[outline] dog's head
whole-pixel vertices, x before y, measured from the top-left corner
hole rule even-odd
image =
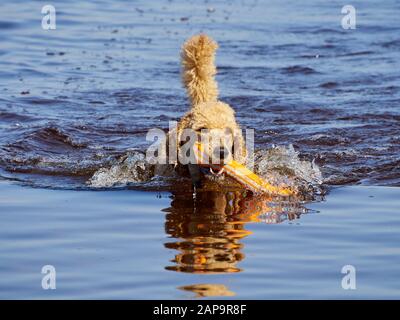
[[[190,138],[196,137],[197,141],[202,143],[205,147],[205,151],[209,159],[212,163],[226,163],[233,159],[240,163],[245,163],[246,159],[246,149],[242,133],[238,124],[235,118],[235,112],[228,104],[219,101],[215,102],[206,102],[195,105],[183,118],[178,125],[177,131],[178,135],[178,144],[179,152],[181,152],[180,147],[186,143],[190,134]]]

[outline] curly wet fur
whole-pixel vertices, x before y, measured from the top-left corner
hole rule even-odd
[[[240,147],[240,150],[236,150],[234,156],[235,160],[241,163],[245,163],[246,159],[246,151],[243,137],[240,128],[235,118],[235,112],[229,105],[220,101],[214,102],[206,102],[195,105],[189,112],[184,115],[178,124],[176,132],[177,134],[177,141],[182,141],[181,135],[184,129],[192,129],[198,132],[205,129],[214,130],[210,131],[211,137],[207,138],[212,142],[213,138],[227,141],[222,138],[225,134],[227,128],[232,136],[230,140],[231,143],[236,143],[236,147]],[[208,147],[212,148],[213,144],[211,142]],[[219,135],[215,129],[220,129]],[[207,152],[212,155],[212,149]],[[230,150],[231,146],[227,148]]]
[[[190,100],[193,106],[203,102],[217,101],[218,95],[218,87],[214,77],[216,73],[215,60],[215,51],[217,50],[218,46],[216,42],[204,34],[200,34],[192,37],[184,43],[181,51],[182,77],[183,84],[186,89]]]
[[[188,96],[191,103],[191,108],[181,119],[178,124],[176,129],[170,131],[167,138],[168,139],[167,146],[177,148],[179,153],[180,144],[182,132],[186,129],[191,129],[198,132],[204,129],[219,129],[224,130],[229,129],[232,135],[231,142],[240,147],[233,155],[235,160],[243,164],[246,162],[246,150],[244,140],[239,125],[236,121],[235,116],[235,111],[227,104],[218,100],[218,87],[214,77],[216,73],[215,60],[215,52],[218,47],[217,43],[205,34],[201,34],[194,36],[185,42],[182,48],[181,54],[182,64],[182,82],[187,91]],[[171,139],[177,142],[176,144],[170,143]],[[164,166],[163,175],[167,171]],[[213,151],[209,149],[209,155]],[[155,172],[161,173],[160,169]],[[231,145],[227,150],[231,150]]]

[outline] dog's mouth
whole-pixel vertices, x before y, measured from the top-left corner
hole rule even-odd
[[[223,168],[222,167],[219,171],[215,172],[210,166],[209,171],[210,173],[215,176],[220,176],[224,173],[225,169]]]
[[[202,174],[205,176],[221,177],[225,172],[225,170],[226,169],[222,168],[219,170],[211,169],[213,168],[209,167],[197,166]]]

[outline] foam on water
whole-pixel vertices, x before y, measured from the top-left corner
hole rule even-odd
[[[117,185],[126,185],[130,183],[145,182],[150,180],[153,175],[153,166],[147,162],[143,153],[139,152],[130,152],[116,161],[110,168],[101,168],[95,172],[88,182],[89,186],[97,188],[111,187]]]
[[[321,172],[318,166],[313,161],[301,160],[298,152],[295,151],[293,145],[286,146],[277,146],[270,149],[256,151],[254,157],[254,171],[272,184],[278,186],[288,186],[297,192],[303,194],[308,193],[310,197],[321,192],[321,187],[323,180]],[[154,177],[154,166],[147,162],[144,153],[137,151],[129,153],[117,160],[109,167],[99,168],[87,182],[90,187],[97,188],[106,188],[134,184],[139,187],[146,187],[146,183],[151,182]],[[157,177],[160,184],[167,186],[169,177]],[[224,183],[224,179],[220,179],[220,183]]]
[[[254,171],[272,184],[279,186],[288,186],[292,189],[302,193],[311,192],[310,197],[313,193],[318,194],[321,192],[321,186],[323,182],[323,177],[319,167],[314,161],[301,160],[297,151],[295,151],[293,145],[286,146],[276,146],[270,149],[255,151]]]

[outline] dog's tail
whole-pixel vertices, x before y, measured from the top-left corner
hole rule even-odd
[[[183,84],[187,90],[188,94],[193,106],[202,102],[207,102],[216,101],[218,96],[218,88],[214,77],[216,73],[215,61],[215,52],[218,47],[216,42],[205,34],[201,34],[192,37],[185,42],[182,48],[181,54],[182,64],[182,78]]]

